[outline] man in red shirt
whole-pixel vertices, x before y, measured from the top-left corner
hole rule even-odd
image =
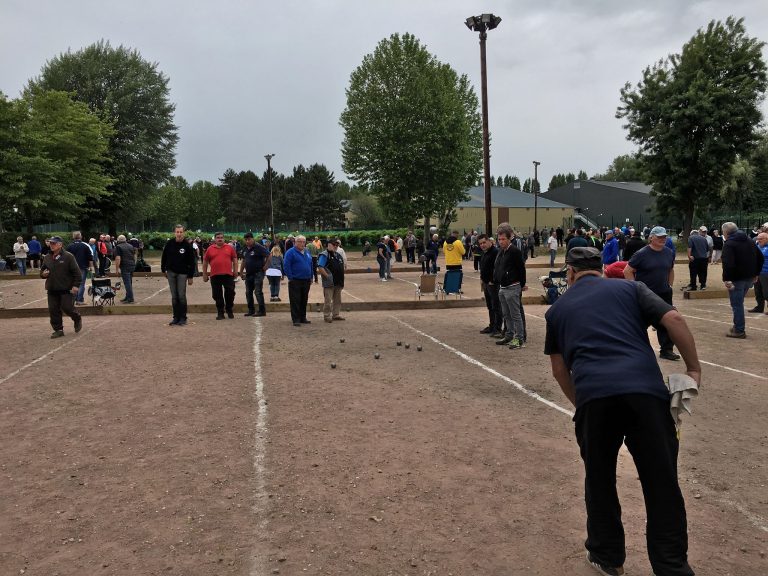
[[[215,243],[207,249],[204,256],[202,274],[204,283],[209,281],[209,265],[212,296],[217,306],[217,320],[223,320],[225,308],[229,319],[234,319],[233,309],[235,296],[235,279],[237,272],[237,254],[232,246],[225,243],[223,232],[217,232],[214,239]]]

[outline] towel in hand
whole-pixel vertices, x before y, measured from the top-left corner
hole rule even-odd
[[[676,426],[679,430],[682,422],[681,417],[681,412],[685,410],[690,416],[692,400],[698,396],[698,386],[695,380],[686,374],[677,373],[669,375],[666,379],[666,383],[670,393],[670,411]]]

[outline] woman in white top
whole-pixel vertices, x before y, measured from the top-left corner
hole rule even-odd
[[[16,243],[13,246],[13,250],[17,267],[21,276],[26,275],[26,261],[29,250],[28,245],[24,242],[23,237],[19,236]]]

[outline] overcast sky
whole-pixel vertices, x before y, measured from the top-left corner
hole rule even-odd
[[[176,173],[191,181],[204,179],[216,182],[226,169],[265,171],[265,153],[274,153],[273,168],[286,174],[297,164],[324,163],[339,179],[347,179],[341,168],[342,131],[338,124],[351,72],[380,40],[394,33],[412,33],[439,59],[470,78],[480,96],[479,37],[463,25],[468,16],[491,11],[504,20],[488,37],[489,119],[492,136],[491,173],[532,177],[532,160],[540,160],[539,177],[544,189],[554,173],[584,170],[590,175],[605,170],[614,157],[634,149],[614,115],[623,83],[639,81],[643,67],[681,49],[684,42],[712,19],[744,16],[748,34],[768,41],[768,0],[644,0],[527,0],[478,2],[473,0],[146,0],[0,0],[0,91],[15,98],[48,59],[68,49],[75,51],[101,39],[134,48],[170,78],[171,99],[175,104],[179,136]]]

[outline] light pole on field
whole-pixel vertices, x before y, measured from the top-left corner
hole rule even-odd
[[[486,45],[487,31],[496,28],[501,21],[501,17],[486,13],[479,16],[471,16],[464,21],[466,25],[471,31],[479,32],[481,59],[481,76],[482,110],[483,148],[484,170],[484,199],[486,223],[486,234],[492,234],[491,188],[490,177],[490,166],[488,116],[487,78],[486,57]]]
[[[274,215],[273,201],[272,184],[271,164],[271,160],[276,154],[266,154],[265,158],[268,164],[269,195],[270,201],[270,222],[272,243],[274,244],[275,238]]]
[[[537,218],[538,198],[539,190],[537,174],[537,169],[541,162],[537,161],[533,161],[534,169],[534,180],[532,184],[533,189],[534,193],[534,230],[538,230],[537,222]]]

